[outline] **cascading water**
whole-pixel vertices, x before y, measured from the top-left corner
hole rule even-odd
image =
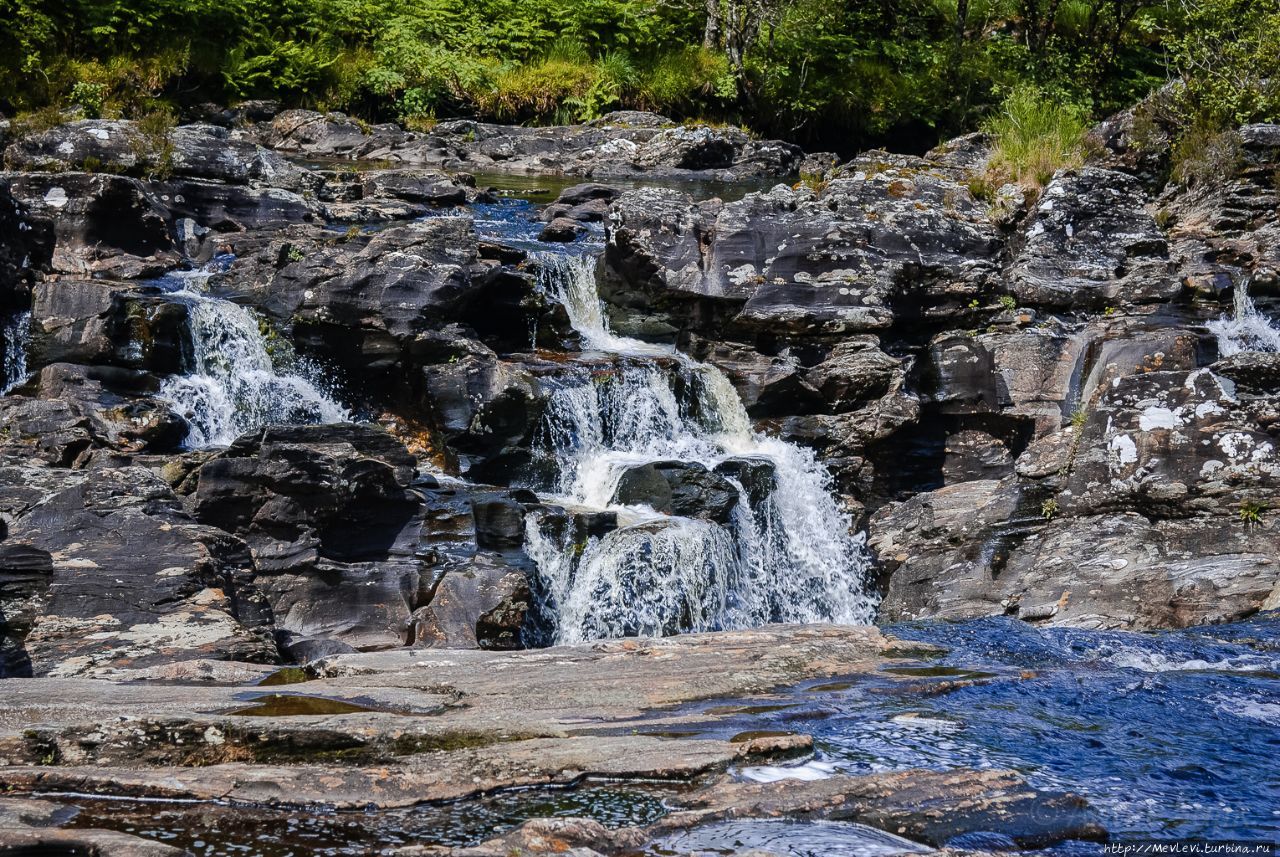
[[[558,462],[557,500],[568,508],[617,511],[620,528],[582,544],[533,515],[526,525],[526,545],[540,572],[559,642],[571,643],[600,637],[756,626],[775,621],[865,623],[873,618],[874,602],[864,591],[867,552],[830,492],[830,477],[810,451],[754,432],[737,393],[722,372],[671,349],[618,336],[608,329],[596,290],[593,257],[547,252],[538,256],[544,291],[562,304],[588,348],[614,355],[612,367],[572,373],[550,397],[543,428],[545,446]],[[695,464],[719,473],[738,491],[739,500],[726,524],[616,505],[613,500],[621,477],[633,466],[662,461]],[[766,486],[743,484],[746,472],[756,473]]]
[[[166,282],[173,290],[172,296],[186,302],[193,347],[191,374],[166,378],[160,392],[191,425],[188,444],[194,447],[226,446],[242,433],[270,424],[342,422],[349,418],[349,413],[317,384],[314,370],[282,343],[274,357],[255,315],[243,306],[204,293],[210,271],[172,273]],[[287,363],[291,372],[277,368],[277,363]]]
[[[1234,309],[1232,317],[1223,317],[1209,323],[1206,328],[1217,337],[1220,356],[1226,357],[1243,352],[1280,352],[1280,329],[1275,328],[1268,317],[1258,310],[1249,294],[1250,280],[1246,280],[1234,290]]]
[[[0,340],[3,344],[3,352],[0,365],[0,394],[7,393],[27,377],[26,345],[29,337],[31,312],[27,309],[13,314],[6,319],[0,332]]]

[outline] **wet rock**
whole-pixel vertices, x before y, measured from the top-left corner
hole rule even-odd
[[[776,467],[772,461],[764,458],[736,457],[727,459],[716,465],[713,472],[737,482],[745,491],[750,505],[755,508],[765,502],[776,488],[777,476]]]
[[[561,243],[573,242],[587,230],[576,220],[566,217],[557,217],[548,223],[540,232],[538,238],[541,241]]]
[[[23,309],[29,306],[31,287],[35,272],[48,264],[52,251],[52,235],[35,227],[28,219],[28,211],[9,192],[7,181],[0,176],[0,311],[9,312]]]
[[[59,362],[112,365],[168,373],[181,372],[189,345],[187,305],[166,298],[159,291],[103,280],[58,279],[40,283],[34,291],[27,365],[33,369]]]
[[[728,523],[740,499],[735,487],[723,477],[697,464],[672,461],[660,461],[628,468],[619,479],[612,502],[628,505],[646,505],[664,514],[703,518],[721,523]]]
[[[418,598],[423,562],[415,556],[421,521],[421,499],[409,490],[417,462],[396,439],[377,429],[349,424],[269,428],[244,437],[200,467],[191,507],[199,520],[243,537],[252,551],[262,589],[271,603],[278,628],[308,637],[328,637],[359,647],[403,645],[409,616]]]
[[[1172,276],[1167,240],[1144,207],[1148,201],[1139,182],[1124,173],[1087,167],[1057,174],[1044,191],[1033,212],[1023,225],[1021,249],[1008,272],[1009,288],[1020,303],[1042,307],[1101,309],[1108,306],[1129,306],[1169,301],[1182,289]]]
[[[415,612],[412,618],[411,644],[418,647],[509,649],[523,648],[524,642],[522,631],[532,603],[532,597],[526,571],[511,567],[495,556],[480,554],[467,567],[448,571],[439,582],[429,603]]]
[[[242,542],[219,530],[197,524],[183,512],[175,494],[149,471],[141,468],[106,468],[74,471],[7,462],[2,469],[0,504],[8,524],[3,546],[6,558],[0,608],[5,644],[4,675],[91,675],[117,668],[207,658],[273,662],[277,655],[269,634],[270,611],[254,586],[252,564]]]

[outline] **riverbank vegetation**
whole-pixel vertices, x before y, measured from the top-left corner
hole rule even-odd
[[[252,98],[278,99],[286,105],[345,111],[367,121],[397,120],[419,129],[445,117],[470,116],[508,122],[586,121],[618,108],[651,109],[673,116],[743,123],[761,134],[846,153],[873,143],[913,150],[979,125],[1011,97],[1057,106],[1067,126],[1127,106],[1168,81],[1179,81],[1178,106],[1186,125],[1211,130],[1251,119],[1276,118],[1280,69],[1280,0],[879,0],[868,4],[838,0],[91,0],[0,0],[0,111],[8,114],[76,104],[88,115],[133,116],[163,108],[177,113],[205,101],[224,104]]]

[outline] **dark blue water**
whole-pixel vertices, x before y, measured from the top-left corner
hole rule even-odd
[[[1012,619],[996,618],[961,623],[927,622],[894,625],[885,630],[895,637],[947,647],[946,656],[907,661],[871,678],[810,683],[787,694],[788,709],[746,711],[730,728],[774,729],[813,733],[820,749],[814,774],[826,769],[856,773],[913,768],[1010,768],[1021,772],[1036,787],[1082,793],[1098,811],[1113,838],[1242,839],[1280,842],[1280,615],[1269,613],[1243,623],[1153,634],[1037,628]],[[743,775],[758,777],[779,773],[748,769]]]

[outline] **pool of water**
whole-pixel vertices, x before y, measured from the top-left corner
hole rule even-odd
[[[468,801],[424,805],[400,810],[354,811],[297,810],[217,803],[63,797],[65,802],[80,809],[68,827],[113,829],[186,849],[199,857],[346,857],[388,854],[405,845],[471,846],[506,831],[533,817],[588,817],[612,828],[652,823],[667,812],[663,799],[672,789],[663,786],[590,784],[576,789],[541,789],[511,790]]]
[[[996,618],[961,623],[925,622],[892,626],[886,631],[901,638],[944,646],[950,651],[942,658],[902,664],[868,678],[810,683],[767,700],[719,728],[725,735],[745,728],[807,732],[816,736],[818,758],[800,767],[744,769],[741,777],[765,780],[786,776],[819,777],[835,772],[860,773],[917,768],[1010,768],[1021,772],[1038,788],[1076,791],[1090,800],[1114,838],[1235,839],[1280,842],[1280,616],[1272,612],[1246,622],[1174,632],[1144,634],[1033,627],[1012,619]]]

